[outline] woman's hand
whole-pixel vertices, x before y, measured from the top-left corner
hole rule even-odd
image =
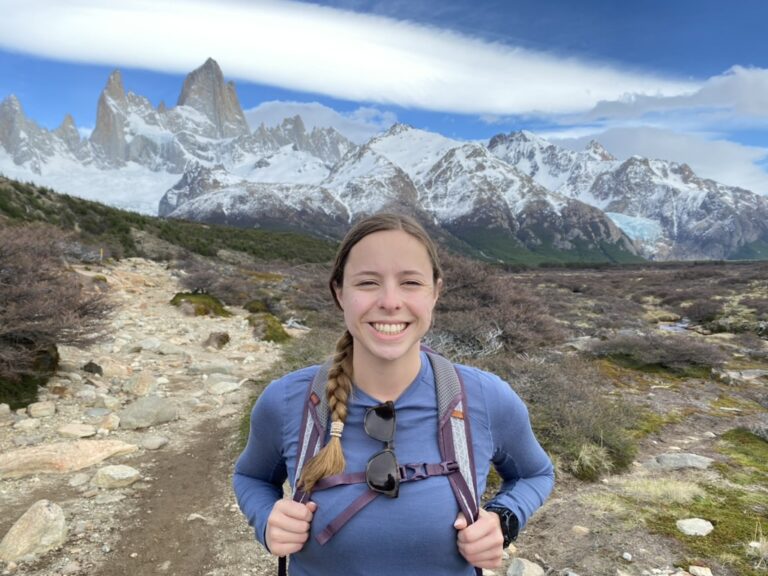
[[[316,503],[311,501],[306,504],[287,499],[280,499],[275,504],[268,518],[265,539],[267,547],[274,556],[286,556],[302,549],[309,536],[310,525],[317,507]]]
[[[454,525],[458,532],[457,541],[459,552],[471,565],[481,568],[493,569],[501,566],[503,558],[503,545],[504,539],[498,514],[480,508],[478,520],[472,524],[468,523],[463,513],[459,512]]]

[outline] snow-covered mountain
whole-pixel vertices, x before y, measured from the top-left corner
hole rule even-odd
[[[575,152],[556,146],[529,132],[519,132],[495,137],[488,144],[493,154],[526,173],[539,183],[565,196],[583,201],[602,210],[640,246],[643,254],[656,259],[705,259],[733,257],[753,245],[764,246],[768,243],[768,198],[740,188],[728,186],[696,176],[687,164],[633,157],[622,162],[615,159],[599,143],[592,141],[584,151]]]
[[[528,251],[540,258],[598,260],[632,258],[638,251],[655,258],[725,258],[753,244],[768,244],[766,198],[696,177],[686,165],[635,158],[620,162],[595,141],[582,151],[568,151],[528,132],[497,135],[486,145],[453,140],[438,134],[398,124],[359,147],[331,128],[306,128],[300,115],[287,118],[278,126],[249,129],[232,83],[226,83],[218,65],[211,59],[187,76],[175,107],[153,106],[146,98],[125,90],[119,70],[110,76],[98,102],[97,125],[88,139],[82,139],[71,116],[54,131],[45,130],[25,116],[20,101],[11,95],[0,104],[0,173],[46,185],[60,191],[143,212],[236,225],[302,230],[339,238],[356,218],[384,209],[410,212],[453,242],[495,259],[513,259]]]

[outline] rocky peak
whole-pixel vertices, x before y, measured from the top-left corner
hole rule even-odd
[[[597,160],[606,161],[614,161],[617,159],[605,149],[602,144],[595,140],[591,140],[585,149],[588,154]]]
[[[109,77],[107,83],[103,92],[102,91],[102,96],[106,96],[117,102],[121,102],[125,101],[126,95],[120,70],[115,70]]]
[[[214,59],[209,58],[203,65],[187,75],[178,102],[178,106],[188,106],[204,114],[215,125],[218,137],[229,138],[249,134],[249,129],[237,96],[234,84],[230,82],[225,84],[222,71]]]
[[[59,127],[54,130],[54,134],[63,140],[70,150],[75,151],[80,147],[81,143],[80,135],[76,127],[75,122],[71,114],[67,114]]]
[[[397,123],[392,125],[389,129],[382,137],[393,136],[401,134],[415,129],[411,126],[403,123]]]
[[[3,100],[0,104],[0,114],[17,116],[19,115],[23,116],[24,114],[22,106],[20,100],[13,94],[11,94]]]

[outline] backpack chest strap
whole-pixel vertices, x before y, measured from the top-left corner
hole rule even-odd
[[[398,470],[400,483],[422,480],[435,476],[446,476],[459,472],[459,466],[457,462],[453,461],[449,461],[433,464],[419,463],[399,465]],[[315,491],[327,489],[343,485],[362,483],[366,483],[366,472],[362,472],[347,473],[335,475],[323,478],[316,483],[314,489]]]
[[[400,483],[422,480],[435,476],[445,476],[460,475],[459,465],[454,461],[434,464],[422,463],[399,465]],[[326,526],[315,538],[320,545],[324,545],[356,514],[377,497],[379,493],[369,489],[362,494],[349,505]],[[366,482],[366,472],[356,472],[329,476],[318,481],[314,487],[314,491],[322,490],[340,486]]]

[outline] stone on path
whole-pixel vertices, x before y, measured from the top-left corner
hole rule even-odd
[[[63,511],[60,506],[47,500],[40,500],[33,504],[12,526],[0,543],[0,560],[7,562],[15,562],[42,554],[63,544],[67,535],[67,529]]]
[[[10,478],[17,478],[37,474],[60,474],[82,469],[102,461],[112,456],[127,454],[138,450],[137,446],[116,440],[75,440],[77,441],[55,443],[13,450],[0,454],[0,480]]]
[[[714,530],[714,526],[709,521],[698,518],[691,518],[679,520],[676,523],[677,528],[686,535],[693,536],[705,536]]]
[[[691,565],[693,566],[689,566],[688,571],[692,576],[713,576],[710,568],[701,566],[695,566]]]
[[[129,466],[123,465],[111,465],[99,469],[91,482],[101,488],[119,488],[128,486],[139,480],[141,476],[139,471]]]
[[[141,440],[141,445],[144,449],[151,450],[157,450],[161,448],[167,444],[169,440],[163,436],[146,436]]]
[[[55,415],[56,409],[55,403],[51,401],[45,401],[43,402],[38,402],[32,403],[27,406],[27,412],[31,418],[41,418]]]
[[[168,399],[155,396],[146,396],[130,404],[119,413],[121,429],[136,429],[147,428],[159,424],[175,420],[178,414],[178,409],[176,403]]]
[[[707,469],[714,460],[710,458],[690,453],[668,453],[657,456],[646,465],[655,469],[656,467],[668,470],[677,470],[686,468]]]
[[[73,438],[83,438],[93,436],[96,434],[96,429],[93,425],[78,423],[70,423],[59,427],[57,431],[63,436]]]
[[[543,568],[537,564],[528,560],[521,558],[514,558],[511,562],[506,573],[507,576],[544,576],[545,572]]]

